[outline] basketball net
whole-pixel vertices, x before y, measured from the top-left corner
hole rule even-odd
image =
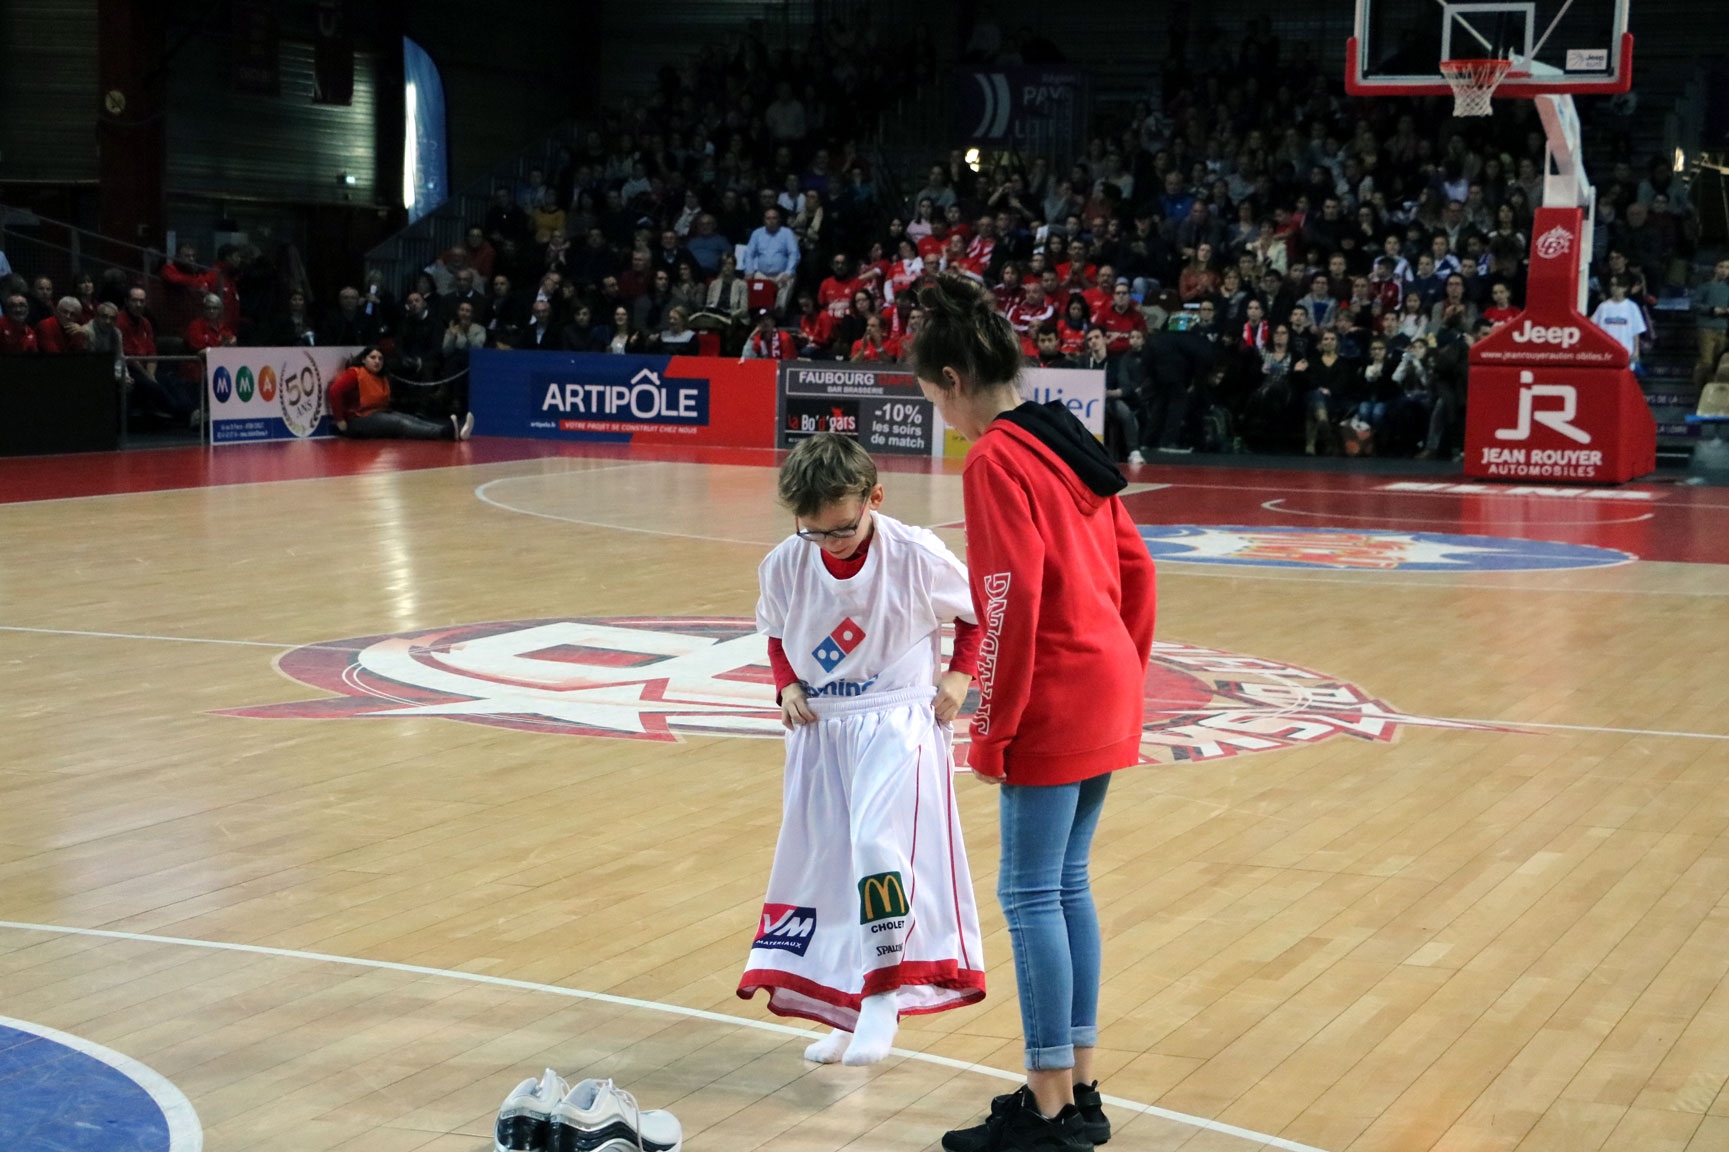
[[[1454,115],[1458,117],[1490,115],[1493,94],[1512,67],[1512,61],[1507,59],[1454,59],[1440,62],[1439,69],[1451,86],[1455,95]]]

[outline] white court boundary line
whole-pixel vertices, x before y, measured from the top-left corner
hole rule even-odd
[[[823,1037],[827,1033],[673,1004],[476,973],[401,963],[263,946],[107,930],[0,920],[0,928],[181,946],[392,971],[542,993],[685,1017],[806,1039]],[[1326,1152],[1316,1147],[1220,1122],[1118,1097],[1104,1096],[1105,1101],[1119,1108],[1293,1152]],[[1024,1074],[918,1051],[893,1048],[890,1053],[907,1059],[1016,1083],[1025,1081]],[[184,1152],[200,1152],[194,1146]],[[183,1152],[177,1145],[171,1152]]]
[[[571,524],[641,534],[683,539],[773,548],[780,540],[753,540],[688,533],[589,520],[527,509],[507,503],[490,495],[488,489],[507,482],[571,476],[583,476],[593,472],[608,471],[612,468],[595,468],[552,473],[527,474],[495,478],[476,487],[473,494],[481,502],[502,511]],[[1124,490],[1126,495],[1170,487],[1164,484],[1131,486],[1135,491]],[[649,461],[636,464],[617,465],[612,467],[638,467],[678,462]],[[941,527],[949,522],[945,521],[925,527]],[[707,468],[720,465],[702,465]]]
[[[76,1035],[31,1022],[0,1015],[0,1024],[63,1045],[110,1067],[132,1081],[154,1101],[166,1121],[169,1137],[169,1152],[203,1152],[203,1131],[195,1109],[178,1087],[155,1070],[129,1056]]]
[[[214,645],[260,647],[285,651],[302,648],[328,649],[338,651],[357,651],[348,644],[333,641],[302,644],[107,632],[0,625],[0,633],[13,632],[32,634]],[[1441,720],[1494,727],[1539,728],[1598,733],[1638,735],[1729,741],[1729,733],[1708,733],[1673,730],[1658,730],[1605,726],[1575,725],[1506,719],[1432,717]],[[1334,580],[1329,582],[1359,584],[1363,582]],[[1425,583],[1423,587],[1450,587]],[[1235,574],[1218,573],[1223,577]]]
[[[226,483],[210,482],[194,484],[0,502],[0,510],[46,504],[119,498],[333,481],[377,479],[383,477],[401,478],[419,474],[526,465],[539,462],[605,460],[611,457],[585,456],[567,456],[554,454],[482,461],[471,460],[417,468],[379,469],[356,472],[235,481]],[[622,467],[635,467],[654,464],[702,463],[694,461],[665,461],[645,460],[602,465],[591,469],[571,469],[567,471],[604,471]],[[773,451],[765,449],[739,449],[738,451]],[[158,449],[140,449],[130,451],[154,451]]]
[[[496,478],[478,485],[474,490],[475,497],[483,503],[502,511],[565,523],[640,534],[761,547],[773,547],[777,541],[763,541],[695,534],[595,521],[521,508],[493,498],[487,490],[504,482],[540,479],[545,475],[580,476],[613,469],[585,469],[553,474],[530,474]],[[644,462],[636,465],[620,465],[614,467],[644,467],[661,462]]]
[[[1404,523],[1448,524],[1455,525],[1474,522],[1469,518],[1426,518],[1408,517],[1396,514],[1382,515],[1336,514],[1280,507],[1288,498],[1279,498],[1261,503],[1261,508],[1277,514],[1313,517],[1327,519],[1394,521]],[[1564,526],[1591,526],[1633,523],[1653,519],[1656,513],[1649,511],[1641,515],[1629,518],[1608,520],[1532,521],[1528,526],[1539,529]],[[1483,517],[1479,522],[1488,522],[1493,518]]]

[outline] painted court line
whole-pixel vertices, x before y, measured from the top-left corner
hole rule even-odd
[[[297,646],[266,642],[239,640],[122,633],[68,629],[58,629],[18,626],[0,625],[0,632],[12,632],[34,634],[76,636],[113,639],[140,640],[286,649]]]
[[[474,495],[482,502],[503,511],[565,523],[634,533],[702,541],[746,545],[757,547],[772,547],[775,542],[769,542],[677,532],[663,529],[644,528],[565,516],[522,508],[504,502],[489,495],[487,491],[495,485],[507,482],[541,478],[541,474],[503,477],[483,483],[475,488]],[[581,476],[610,469],[583,469],[557,474],[561,476]],[[616,467],[642,467],[654,461],[638,465],[621,465]]]
[[[1729,741],[1729,733],[1710,733],[1601,726],[1588,726],[1515,720],[1491,721],[1462,721],[1468,723],[1495,724],[1513,727],[1631,735]],[[1457,720],[1457,718],[1434,717],[1443,720]]]
[[[0,928],[22,931],[72,935],[235,952],[390,971],[537,992],[690,1018],[801,1038],[822,1038],[823,1032],[666,1003],[469,972],[393,962],[263,946],[107,930],[0,920]],[[1102,1098],[1115,1107],[1263,1144],[1287,1152],[1326,1152],[1316,1147],[1212,1120],[1108,1095]],[[895,1048],[891,1052],[906,1059],[1017,1083],[1024,1081],[1026,1075],[927,1053]],[[177,1144],[171,1152],[183,1152]]]
[[[79,1052],[113,1069],[133,1082],[151,1098],[162,1112],[169,1134],[169,1152],[201,1152],[203,1145],[203,1131],[196,1112],[189,1100],[170,1080],[133,1058],[83,1038],[35,1023],[0,1015],[0,1024],[19,1032],[35,1035]]]

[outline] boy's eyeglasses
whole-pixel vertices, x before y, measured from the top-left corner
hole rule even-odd
[[[856,535],[867,509],[862,507],[859,514],[851,524],[830,530],[796,529],[795,534],[802,539],[819,544],[825,540],[842,540],[849,539]]]

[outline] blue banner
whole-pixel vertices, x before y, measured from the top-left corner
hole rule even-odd
[[[437,66],[419,45],[405,37],[403,41],[404,71],[404,110],[403,202],[411,223],[441,205],[449,196],[445,100],[442,82]]]
[[[982,70],[959,70],[951,77],[951,113],[953,137],[984,146],[1017,147],[1044,154],[1051,146],[1082,137],[1090,114],[1090,93],[1086,74],[1074,68],[1012,65]]]
[[[713,444],[737,447],[772,447],[774,416],[774,361],[735,362],[731,359],[500,350],[482,350],[471,353],[470,405],[476,419],[476,434],[618,443]]]

